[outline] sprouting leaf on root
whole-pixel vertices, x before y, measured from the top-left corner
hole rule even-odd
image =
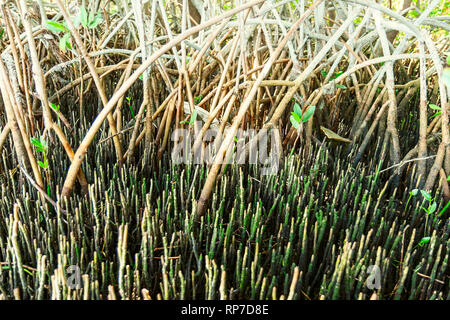
[[[427,192],[424,190],[420,190],[421,193],[424,198],[429,201],[431,199],[431,195]]]
[[[192,126],[195,122],[197,117],[197,110],[195,109],[192,114],[191,117],[190,122]]]
[[[439,110],[440,112],[441,109],[442,108],[434,104],[430,104],[429,107],[434,110]]]
[[[316,107],[314,106],[310,106],[306,111],[302,117],[302,121],[305,122],[307,122],[313,115],[315,111]]]
[[[52,103],[50,103],[50,105],[55,111],[59,111],[60,107],[60,105],[56,105]]]
[[[291,115],[295,120],[296,122],[300,123],[301,121],[301,116],[298,114],[294,112],[292,112]]]
[[[408,193],[412,196],[416,196],[417,195],[419,190],[418,189],[414,189]]]
[[[47,169],[48,167],[48,163],[47,161],[41,162],[43,161],[38,161],[39,166],[44,169]]]
[[[81,6],[80,9],[80,21],[83,27],[88,27],[88,23],[89,23],[88,19],[88,15],[85,7],[83,6]]]
[[[56,34],[57,34],[60,32],[68,32],[67,28],[62,24],[54,21],[49,20],[48,22],[47,20],[47,29],[48,29],[52,32]]]
[[[59,44],[59,48],[63,51],[65,52],[67,49],[71,50],[72,48],[70,40],[70,33],[65,33],[63,37],[60,38]]]
[[[430,119],[431,119],[440,115],[441,115],[441,112],[439,112],[441,111],[437,112],[430,117]]]
[[[295,113],[299,116],[301,117],[302,115],[302,110],[299,104],[297,103],[295,103],[294,106],[294,113]]]
[[[322,126],[320,128],[325,135],[326,135],[328,139],[337,141],[342,142],[349,143],[353,142],[350,139],[344,138],[334,132],[333,131]]]
[[[420,246],[424,246],[422,245],[429,243],[431,239],[431,237],[423,237],[420,241],[418,245]]]
[[[290,120],[290,121],[292,124],[294,128],[298,130],[300,126],[300,123],[297,121],[293,115],[291,115]]]
[[[435,202],[433,202],[430,207],[428,211],[428,214],[430,214],[434,213],[437,207],[437,203]]]
[[[89,19],[89,28],[91,29],[95,29],[103,20],[99,12],[95,17],[93,12],[91,12]]]
[[[346,86],[341,84],[337,84],[336,87],[344,90],[348,88]]]
[[[38,152],[45,152],[45,146],[46,148],[45,141],[37,139],[32,137],[31,139],[30,137],[30,141],[35,147]]]

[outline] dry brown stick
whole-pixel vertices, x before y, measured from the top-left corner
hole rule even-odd
[[[7,71],[2,59],[0,57],[0,89],[2,96],[9,125],[10,125],[13,136],[14,146],[19,163],[24,165],[27,170],[32,170],[38,185],[43,186],[43,182],[36,160],[32,151],[30,142],[26,132],[25,127],[16,107],[15,106],[14,95],[11,88]]]
[[[18,46],[22,63],[23,61],[23,68],[21,68],[22,73],[23,85],[23,90],[27,104],[28,116],[30,124],[31,134],[34,134],[35,130],[34,116],[33,115],[31,101],[30,94],[28,86],[28,79],[27,70],[30,70],[27,66],[27,61],[24,46],[20,40],[20,36],[19,32],[18,27],[13,21],[10,11],[6,10],[9,20],[10,25],[11,25],[14,32],[14,36],[18,41]]]
[[[434,184],[436,178],[442,166],[445,155],[445,153],[446,145],[444,141],[442,141],[439,146],[435,161],[433,165],[428,174],[427,178],[425,182],[424,189],[428,191],[431,190]]]
[[[17,77],[19,85],[21,89],[24,89],[25,85],[22,78],[22,74],[18,71],[23,69],[20,66],[19,59],[17,51],[16,42],[15,44],[13,32],[11,27],[10,18],[9,12],[5,9],[5,4],[1,2],[0,7],[1,11],[3,15],[4,20],[9,40],[10,38],[10,43],[11,49],[13,56],[17,72]]]
[[[419,52],[421,53],[420,64],[420,94],[419,117],[419,139],[418,158],[425,158],[427,155],[427,145],[426,141],[427,137],[427,93],[426,76],[425,53],[424,46],[423,42],[419,40]],[[426,161],[419,161],[417,168],[417,177],[424,177],[426,170]],[[421,179],[421,186],[423,183],[423,179]]]
[[[386,85],[389,102],[389,106],[387,120],[387,129],[390,135],[391,141],[390,158],[393,163],[396,164],[400,162],[400,153],[401,153],[397,127],[396,128],[397,116],[397,105],[395,93],[394,88],[395,83],[394,76],[393,63],[393,61],[386,62]],[[380,37],[383,52],[385,56],[390,55],[390,51],[387,37],[386,33],[382,24],[382,20],[381,13],[378,11],[374,12],[376,28]]]
[[[0,135],[0,153],[2,149],[10,132],[11,132],[11,127],[9,123],[9,121],[2,130],[1,134]]]

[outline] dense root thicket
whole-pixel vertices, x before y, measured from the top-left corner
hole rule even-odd
[[[94,177],[87,196],[73,198],[61,208],[38,200],[38,193],[25,182],[17,182],[18,171],[10,172],[1,178],[2,192],[0,203],[0,240],[2,263],[0,278],[0,298],[55,299],[313,299],[448,299],[449,226],[447,217],[427,216],[420,207],[425,205],[422,201],[408,200],[409,192],[387,192],[387,183],[380,180],[375,163],[354,169],[348,161],[331,161],[329,151],[315,146],[308,156],[303,150],[285,159],[278,175],[261,175],[258,167],[229,166],[214,191],[211,208],[205,216],[196,215],[197,198],[206,179],[206,167],[198,165],[172,165],[168,159],[159,175],[152,178],[143,178],[136,168],[125,166],[121,168],[108,164],[106,148],[96,147],[96,160],[85,168],[86,175]],[[375,265],[380,271],[380,288],[371,290],[366,285]],[[75,283],[73,266],[79,266],[80,288],[69,287]],[[8,155],[3,152],[3,164],[12,165]],[[420,243],[424,235],[432,235],[428,243]],[[57,168],[56,176],[63,177],[65,170]],[[408,187],[416,187],[412,180]]]
[[[34,1],[0,1],[0,137],[2,198],[0,202],[0,298],[89,298],[170,299],[174,298],[411,299],[448,299],[449,210],[450,140],[448,117],[448,88],[445,83],[446,57],[449,49],[449,2],[445,0],[375,2],[355,0],[329,1],[234,1],[159,0]],[[279,132],[282,149],[278,173],[264,176],[258,165],[249,165],[251,152],[244,155],[246,165],[224,164],[238,143],[238,130],[254,129],[257,136],[244,141],[247,147],[260,144],[264,132]],[[224,135],[214,146],[215,156],[211,164],[173,164],[173,133],[180,128],[195,134],[192,150],[203,149],[210,127]],[[373,291],[365,283],[371,272],[379,272],[381,288]],[[307,121],[291,122],[291,114],[313,114]],[[82,280],[78,290],[69,286],[78,269]]]

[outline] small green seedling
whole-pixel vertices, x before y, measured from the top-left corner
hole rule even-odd
[[[433,118],[440,115],[441,113],[441,107],[438,106],[434,104],[430,104],[429,107],[434,110],[435,110],[439,111],[437,112],[430,117],[431,120]]]
[[[290,120],[295,129],[299,129],[302,122],[304,123],[308,121],[313,115],[315,111],[316,107],[314,106],[310,106],[303,115],[302,110],[298,103],[294,103],[294,110],[291,114]]]
[[[65,52],[66,50],[70,50],[72,49],[71,40],[71,35],[69,30],[65,23],[63,24],[60,23],[55,21],[51,20],[47,21],[47,28],[52,32],[58,35],[62,32],[64,34],[60,37],[59,42],[59,47],[61,51]]]
[[[191,116],[189,121],[186,120],[180,121],[180,124],[186,123],[189,124],[190,127],[193,127],[196,120],[197,114],[197,110],[194,110]]]
[[[422,247],[426,244],[430,242],[431,238],[432,237],[427,236],[429,237],[423,237],[419,242],[413,249],[414,249],[419,246]]]
[[[2,28],[0,28],[0,40],[1,40],[4,34],[4,29]]]
[[[333,80],[337,78],[344,73],[341,71],[337,71],[339,72],[334,72],[332,76],[331,75],[330,79]],[[325,77],[329,74],[326,71],[322,70],[320,71],[322,76]]]
[[[64,52],[72,49],[71,38],[71,34],[66,22],[60,23],[55,21],[49,20],[47,23],[47,28],[52,32],[58,35],[61,33],[63,33],[59,40],[59,48]],[[81,25],[86,28],[90,29],[94,29],[102,22],[102,18],[99,12],[96,14],[92,12],[88,15],[86,9],[82,6],[80,9],[80,13],[72,20],[76,28],[77,28]]]
[[[45,170],[49,167],[47,159],[47,145],[44,139],[41,137],[40,139],[32,138],[30,140],[31,142],[35,147],[37,151],[43,154],[44,159],[43,163],[42,161],[38,161],[39,166]]]
[[[412,197],[415,197],[418,193],[419,190],[417,189],[413,189],[413,190],[409,192],[409,197],[406,204],[405,208],[407,208],[410,201]]]
[[[50,103],[50,106],[56,111],[58,120],[59,120],[59,115],[60,105],[56,105],[52,103]]]
[[[427,224],[429,215],[433,214],[436,210],[437,208],[437,204],[434,200],[429,193],[424,190],[420,190],[420,191],[422,195],[428,202],[428,207],[425,207],[421,206],[421,210],[422,209],[425,211],[426,215],[425,226],[425,230],[427,230]]]
[[[202,95],[198,95],[200,96],[195,96],[194,98],[194,102],[197,104],[199,104],[201,101],[203,97]]]
[[[131,97],[129,97],[127,96],[126,98],[129,110],[130,110],[132,117],[133,121],[135,121],[134,111],[131,103]]]
[[[88,14],[85,7],[81,5],[79,15],[77,15],[74,19],[74,24],[77,28],[81,24],[84,28],[94,29],[102,22],[102,18],[100,13],[98,12],[99,13],[90,12],[88,16]]]
[[[343,90],[344,90],[348,88],[344,85],[340,84],[336,84],[336,87]]]
[[[435,213],[437,208],[437,203],[433,197],[427,192],[424,190],[420,190],[421,193],[424,198],[428,203],[427,207],[421,206],[420,208],[425,211],[426,215],[425,228],[426,231],[427,223],[429,215],[434,214],[434,221],[436,221],[438,217],[440,217],[450,206],[450,201],[438,212],[440,213]],[[413,189],[413,190],[409,192],[409,197],[405,208],[407,208],[411,198],[416,196],[417,195],[419,190],[417,189]]]

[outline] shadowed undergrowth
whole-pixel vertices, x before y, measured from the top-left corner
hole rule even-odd
[[[0,203],[0,255],[1,259],[0,294],[1,298],[104,299],[122,298],[129,299],[282,299],[448,299],[448,269],[449,243],[448,220],[430,216],[427,222],[421,198],[408,200],[409,194],[403,190],[389,190],[388,184],[381,180],[374,163],[353,169],[347,161],[331,160],[328,149],[315,147],[308,157],[302,149],[285,158],[277,175],[261,175],[258,166],[230,166],[215,187],[210,208],[201,219],[196,213],[196,201],[206,177],[205,167],[198,165],[171,165],[168,158],[153,179],[134,167],[112,167],[106,159],[107,151],[97,144],[95,161],[89,161],[86,172],[92,181],[87,196],[73,198],[63,206],[67,211],[62,212],[50,204],[40,202],[37,191],[26,181],[17,181],[18,171],[11,171],[1,176],[2,196]],[[368,267],[377,265],[381,271],[380,290],[369,290],[365,284],[369,276]],[[73,266],[80,269],[80,288],[68,288],[77,283]],[[62,178],[64,171],[56,168],[54,174]],[[10,161],[4,151],[3,159],[4,165]],[[438,202],[439,209],[445,204]],[[427,234],[432,238],[423,240]]]

